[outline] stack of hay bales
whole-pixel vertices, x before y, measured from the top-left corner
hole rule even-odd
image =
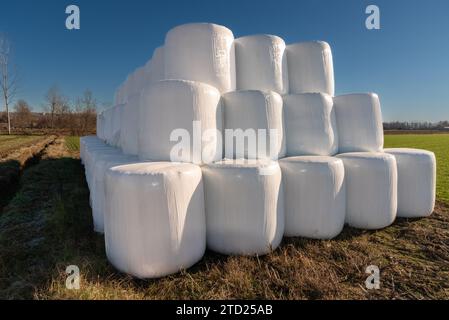
[[[80,151],[90,192],[95,231],[104,232],[108,259],[120,270],[141,278],[160,277],[189,267],[202,258],[206,246],[215,251],[226,254],[260,255],[268,253],[279,245],[283,236],[299,236],[320,239],[329,239],[339,235],[345,223],[357,228],[376,229],[390,225],[396,217],[424,217],[432,213],[435,200],[435,156],[429,151],[406,149],[383,149],[383,134],[380,102],[377,94],[367,93],[335,96],[333,63],[330,45],[322,41],[306,42],[286,45],[281,38],[271,35],[256,35],[235,39],[230,29],[213,24],[202,23],[178,26],[168,32],[164,46],[157,48],[149,61],[130,75],[115,93],[115,106],[100,113],[97,118],[97,137],[82,137]],[[243,140],[238,140],[236,135],[227,135],[227,131],[243,133]],[[257,134],[250,140],[252,129]]]

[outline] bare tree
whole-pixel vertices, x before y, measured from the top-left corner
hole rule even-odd
[[[11,122],[9,110],[9,106],[12,102],[17,92],[17,72],[13,71],[10,65],[10,56],[11,48],[10,43],[8,39],[5,35],[0,34],[0,87],[1,93],[4,103],[7,115],[8,129],[8,134],[11,134]]]
[[[50,114],[50,128],[53,129],[55,125],[55,121],[57,117],[62,115],[68,112],[69,108],[68,104],[68,100],[63,96],[59,89],[55,85],[48,90],[45,98],[47,103],[46,108]]]
[[[88,88],[84,93],[83,97],[77,99],[76,108],[76,112],[78,113],[79,121],[80,121],[79,125],[81,133],[86,133],[93,129],[91,127],[95,127],[96,115],[96,110],[97,102],[93,95],[92,90],[91,92]]]
[[[32,114],[31,113],[31,108],[25,100],[21,99],[19,100],[18,100],[14,107],[15,115],[16,122],[20,127],[25,128],[31,125]]]

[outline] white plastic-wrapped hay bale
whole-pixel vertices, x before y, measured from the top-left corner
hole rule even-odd
[[[135,94],[129,98],[127,103],[124,107],[122,114],[120,136],[120,146],[122,150],[125,154],[134,155],[138,155],[138,132],[139,114],[140,94]]]
[[[342,160],[337,158],[325,156],[301,156],[285,158],[279,161],[282,172],[282,177],[284,186],[285,202],[285,230],[284,234],[287,236],[298,236],[319,239],[330,239],[338,235],[342,230],[345,222],[346,206],[346,192],[344,180],[344,166]]]
[[[200,163],[213,161],[222,158],[222,149],[220,132],[222,128],[222,111],[219,90],[209,85],[198,82],[182,80],[162,80],[154,83],[142,91],[140,107],[138,141],[139,149],[139,155],[141,159],[147,159],[156,161],[165,160]]]
[[[234,38],[232,31],[223,26],[207,23],[192,23],[178,26],[172,29],[167,33],[165,41],[164,50],[165,79],[181,79],[197,81],[209,84],[215,87],[222,93],[235,90],[235,55],[233,42]]]
[[[337,153],[338,149],[338,138],[336,120],[332,97],[324,93],[307,93],[305,94],[296,94],[284,96],[284,107],[286,134],[287,153],[289,156],[310,155],[333,155]]]
[[[98,112],[96,118],[96,134],[99,139],[104,140],[105,140],[104,135],[104,116],[103,112]]]
[[[92,194],[94,191],[93,184],[95,169],[95,165],[98,160],[103,157],[111,155],[116,156],[120,155],[121,153],[119,149],[108,146],[98,146],[90,149],[86,157],[86,167],[85,171],[86,173],[86,178],[89,189]]]
[[[104,141],[109,144],[110,144],[112,139],[113,124],[112,115],[113,109],[114,108],[110,107],[101,112],[103,113],[104,121],[103,133],[104,137]]]
[[[105,153],[98,157],[97,157],[93,168],[92,177],[92,193],[95,197],[92,197],[92,210],[94,231],[101,233],[104,233],[104,217],[106,208],[105,179],[106,171],[112,167],[126,164],[137,163],[138,161],[137,157],[128,156],[121,153],[113,154],[109,153]]]
[[[280,37],[272,35],[253,35],[239,38],[235,40],[236,72],[236,86],[237,90],[261,90],[266,91],[271,90],[281,94],[288,93],[288,79],[287,60],[285,52],[286,44]]]
[[[189,267],[201,259],[204,253],[206,240],[203,187],[200,168],[192,164],[178,164],[166,162],[147,162],[113,167],[108,170],[106,176],[106,200],[105,233],[106,253],[110,262],[119,270],[139,278],[152,278],[161,277]]]
[[[112,126],[111,135],[109,143],[113,146],[115,147],[119,147],[120,141],[121,127],[121,123],[123,115],[123,112],[125,105],[117,105],[112,108]]]
[[[270,160],[223,160],[202,167],[205,187],[205,200],[207,229],[207,244],[210,249],[225,254],[242,254],[246,255],[265,254],[279,245],[284,231],[284,204],[281,177],[281,173],[278,163]]]
[[[292,44],[287,46],[287,57],[290,93],[305,93],[322,92],[334,96],[334,75],[332,54],[330,46],[326,42],[320,41],[311,41]]]
[[[347,200],[347,207],[346,222],[351,226],[363,229],[378,229],[383,228],[391,224],[395,220],[397,209],[397,174],[396,161],[393,155],[382,153],[371,153],[358,152],[341,154],[336,157],[342,158],[345,168],[345,177]]]
[[[80,158],[83,164],[84,164],[85,160],[85,155],[86,151],[90,146],[97,145],[101,145],[104,143],[96,136],[82,136],[84,137],[80,137]]]
[[[127,94],[126,103],[129,102],[130,97],[140,93],[146,82],[146,69],[144,66],[138,68],[131,74],[130,79],[129,88],[128,86]]]
[[[156,48],[151,59],[147,63],[145,66],[145,85],[157,81],[165,79],[165,75],[164,54],[164,49],[161,45],[161,47]]]
[[[350,152],[378,152],[382,151],[384,141],[383,132],[382,116],[378,94],[370,93],[365,94],[351,94],[334,97],[334,106],[336,114],[338,132],[339,136],[339,153]]]
[[[283,104],[282,97],[274,91],[266,91],[250,90],[248,91],[240,91],[230,92],[223,95],[225,122],[224,120],[225,136],[229,133],[225,132],[232,130],[234,138],[225,138],[225,150],[226,158],[236,158],[259,159],[270,158],[274,160],[279,158],[285,156],[285,146],[283,118]]]
[[[397,162],[398,178],[398,205],[397,216],[410,218],[425,217],[431,215],[434,209],[435,204],[436,182],[436,164],[435,153],[424,150],[401,148],[391,148],[383,151],[394,156]]]

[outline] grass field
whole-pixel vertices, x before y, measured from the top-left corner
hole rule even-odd
[[[406,147],[424,149],[432,151],[435,153],[437,161],[437,197],[438,199],[449,203],[449,134],[410,134],[400,135],[397,134],[393,135],[385,135],[385,147]]]
[[[434,214],[427,219],[399,219],[390,227],[376,231],[355,230],[347,227],[335,240],[323,241],[295,238],[285,239],[279,248],[272,253],[261,257],[236,257],[219,255],[208,251],[202,260],[193,267],[180,273],[157,280],[137,280],[116,271],[106,260],[103,236],[93,233],[88,191],[84,176],[84,170],[73,147],[69,147],[75,138],[59,139],[48,148],[39,163],[24,172],[20,189],[0,216],[0,298],[71,299],[206,299],[234,298],[257,299],[449,299],[449,203],[439,201]],[[386,146],[410,146],[428,149],[435,151],[440,165],[449,151],[448,136],[426,136],[411,137],[386,137]],[[366,277],[365,268],[372,264],[379,266],[381,273],[381,290],[366,290],[364,284]],[[78,265],[81,273],[81,290],[68,290],[65,286],[65,268],[69,265]],[[438,169],[439,200],[449,186],[444,178],[448,171]]]
[[[5,156],[10,152],[18,149],[19,148],[28,146],[34,143],[43,139],[45,137],[41,136],[37,136],[17,135],[0,135],[0,157],[4,157]]]
[[[79,151],[80,145],[80,138],[76,136],[68,136],[70,137],[65,137],[65,142],[67,149],[73,152]]]

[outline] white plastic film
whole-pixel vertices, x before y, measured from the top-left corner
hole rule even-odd
[[[342,160],[337,158],[324,156],[301,156],[285,158],[279,161],[282,172],[282,177],[284,186],[285,202],[285,236],[298,236],[319,239],[330,239],[338,235],[342,230],[345,222],[346,206],[346,191],[344,181],[344,166]]]
[[[365,94],[351,94],[334,97],[334,106],[336,114],[338,132],[339,136],[339,153],[352,152],[378,152],[382,151],[384,141],[383,132],[382,116],[378,94],[370,93]]]
[[[285,43],[280,37],[271,35],[254,35],[239,38],[235,40],[236,72],[236,86],[238,90],[261,90],[266,91],[271,90],[281,94],[288,93],[288,77],[287,60],[285,52],[286,47]]]
[[[138,136],[139,114],[140,94],[135,94],[129,98],[127,103],[124,107],[122,114],[121,126],[120,135],[120,145],[122,150],[125,154],[134,155],[138,155]]]
[[[359,153],[351,153],[341,154],[336,156],[343,160],[345,171],[345,176],[347,200],[347,208],[346,221],[350,226],[363,229],[379,229],[390,225],[395,220],[397,209],[397,174],[396,161],[393,155],[382,153]]]
[[[121,153],[117,154],[105,153],[104,154],[96,158],[92,174],[92,194],[94,195],[92,198],[92,209],[94,230],[100,233],[104,233],[104,215],[106,207],[105,190],[105,178],[106,172],[109,168],[120,165],[129,164],[137,161],[137,157],[127,156]]]
[[[209,162],[222,158],[221,132],[222,126],[222,110],[219,91],[211,86],[203,83],[181,80],[163,80],[152,84],[142,92],[140,107],[138,141],[140,158],[157,161],[162,160],[167,160],[198,163]]]
[[[310,155],[333,155],[337,153],[338,149],[338,138],[336,120],[332,97],[324,93],[307,93],[303,94],[288,95],[284,96],[284,108],[286,132],[287,155],[291,156]]]
[[[165,79],[183,79],[203,82],[211,85],[215,87],[222,93],[235,90],[235,55],[233,42],[234,38],[232,31],[223,26],[206,23],[194,23],[179,26],[172,29],[166,34],[164,49]]]
[[[384,152],[392,155],[396,158],[398,174],[398,207],[397,216],[410,218],[425,217],[431,215],[434,209],[435,204],[436,182],[436,161],[434,153],[429,151],[424,150],[401,148],[384,149]]]
[[[108,170],[106,176],[106,199],[105,232],[106,251],[109,261],[119,270],[139,278],[158,278],[188,268],[202,258],[205,250],[206,237],[203,187],[200,168],[192,164],[181,164],[154,162],[148,162],[114,167]]]
[[[112,127],[111,136],[109,142],[112,146],[117,147],[119,147],[121,130],[121,123],[123,116],[123,112],[125,105],[117,105],[112,108]]]
[[[145,67],[146,71],[145,85],[149,85],[150,83],[165,79],[165,75],[164,54],[164,49],[161,45],[161,47],[156,48],[150,61],[149,60]]]
[[[287,46],[287,56],[290,93],[307,93],[322,92],[334,96],[334,75],[332,54],[330,46],[326,42],[320,41],[312,41],[293,44]]]
[[[242,254],[246,255],[265,254],[279,245],[284,231],[284,214],[283,195],[281,179],[281,172],[277,162],[266,160],[225,160],[210,164],[202,167],[205,186],[205,201],[207,228],[207,244],[210,249],[225,254]]]
[[[285,146],[283,116],[283,102],[281,96],[275,92],[271,91],[265,91],[250,90],[248,91],[240,91],[230,92],[223,95],[224,111],[225,118],[224,125],[224,138],[225,154],[226,158],[236,158],[259,159],[270,158],[275,160],[281,157],[285,156]],[[232,133],[235,138],[227,138],[227,135]]]

